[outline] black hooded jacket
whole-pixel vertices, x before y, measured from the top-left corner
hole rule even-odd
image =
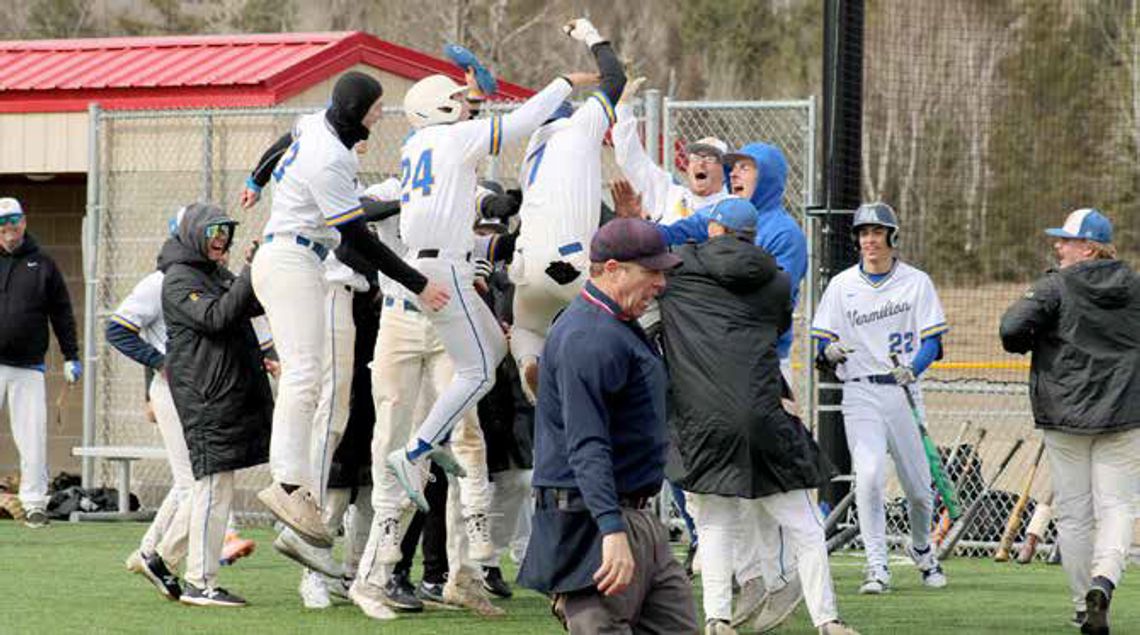
[[[802,422],[781,407],[782,381],[777,350],[778,335],[789,327],[792,309],[790,277],[778,269],[774,258],[761,248],[733,236],[720,236],[702,244],[686,244],[676,251],[684,264],[670,275],[665,293],[660,298],[666,360],[670,375],[669,408],[674,442],[682,463],[671,467],[669,477],[686,491],[749,498],[815,487],[827,482],[834,472]]]
[[[76,324],[68,291],[62,275],[55,263],[46,253],[42,252],[31,234],[26,234],[23,243],[12,254],[0,249],[0,365],[30,367],[43,364],[49,342],[48,323],[50,319],[65,360],[78,360]]]
[[[1007,310],[1001,321],[1000,334],[1005,350],[1015,353],[1032,352],[1029,386],[1035,420],[1038,427],[1080,434],[1094,434],[1129,430],[1140,426],[1140,278],[1126,263],[1116,260],[1096,260],[1079,263],[1060,270],[1050,270]]]
[[[250,318],[262,312],[253,292],[248,266],[237,276],[207,258],[205,230],[210,225],[233,223],[217,207],[195,203],[187,208],[177,236],[168,239],[159,255],[158,268],[164,272],[162,303],[168,338],[164,370],[183,427],[195,478],[257,465],[267,461],[274,400],[263,364],[263,357]]]

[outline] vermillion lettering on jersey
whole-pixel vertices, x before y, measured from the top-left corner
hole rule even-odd
[[[912,308],[909,302],[896,303],[889,300],[883,306],[867,313],[860,313],[854,309],[848,311],[847,316],[850,322],[855,326],[859,326],[897,315],[901,313],[909,312]]]

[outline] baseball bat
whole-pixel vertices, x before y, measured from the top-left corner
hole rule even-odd
[[[995,562],[1007,562],[1010,557],[1009,551],[1021,525],[1021,517],[1028,503],[1031,488],[1041,460],[1044,449],[1044,442],[1042,441],[1034,458],[1030,471],[1008,520],[997,550],[994,556]]]
[[[961,443],[968,431],[972,425],[972,420],[966,419],[961,426],[956,436],[950,451],[946,465],[947,470],[952,469],[958,455]]]
[[[1028,564],[1033,560],[1039,543],[1047,529],[1052,515],[1051,507],[1054,493],[1050,492],[1045,501],[1037,506],[1028,526],[1026,539],[1017,557],[1018,564]]]
[[[986,499],[989,492],[1008,466],[1014,456],[1024,443],[1024,439],[1019,437],[1015,442],[1001,462],[996,472],[976,498],[958,520],[951,528],[939,549],[938,560],[946,559],[950,555],[967,528],[973,523]]]
[[[956,488],[961,487],[976,466],[980,465],[980,448],[988,432],[985,427],[979,427],[978,431],[977,438],[972,447],[975,459],[969,461],[959,474],[954,483]],[[938,524],[933,533],[932,538],[934,544],[941,545],[952,525],[951,519],[945,509],[940,511]]]
[[[919,430],[933,480],[951,519],[957,519],[961,515],[955,490],[944,471],[939,452],[936,445],[930,437],[918,409],[914,397],[907,385],[899,385],[905,394],[913,419]],[[891,353],[890,358],[896,368],[901,365],[897,354]]]

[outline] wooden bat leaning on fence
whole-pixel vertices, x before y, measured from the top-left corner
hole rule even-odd
[[[967,457],[967,464],[960,472],[955,482],[955,489],[960,490],[967,481],[968,477],[972,474],[975,467],[980,465],[980,452],[981,446],[987,434],[987,429],[979,426],[977,438],[972,447],[973,451],[973,457]],[[952,521],[944,508],[939,514],[939,519],[932,536],[932,543],[940,546],[952,526]],[[947,463],[948,467],[953,465],[959,453],[956,447],[954,454]]]
[[[995,562],[1007,562],[1010,558],[1009,550],[1022,524],[1021,518],[1029,499],[1031,488],[1040,464],[1045,445],[1042,441],[1034,458],[1031,468],[1016,502],[1007,520],[1006,526],[994,556]]]
[[[1027,528],[1026,540],[1019,553],[1016,560],[1020,564],[1029,564],[1035,556],[1038,544],[1043,538],[1052,519],[1052,508],[1053,494],[1051,490],[1043,503],[1038,504]]]
[[[1015,442],[1001,462],[998,469],[981,491],[951,529],[940,546],[937,556],[938,560],[945,560],[952,554],[955,547],[966,531],[977,517],[982,505],[986,503],[989,493],[996,482],[1004,472],[1017,452],[1024,443],[1024,439],[1019,437]]]

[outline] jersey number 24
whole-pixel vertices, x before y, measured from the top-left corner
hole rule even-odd
[[[909,332],[903,333],[896,332],[889,334],[889,350],[891,354],[910,353],[914,351],[914,332]]]
[[[401,162],[401,178],[402,202],[409,202],[411,190],[420,189],[423,197],[430,196],[434,178],[432,172],[432,148],[423,151],[416,162],[415,168],[413,173],[410,159],[404,158]]]

